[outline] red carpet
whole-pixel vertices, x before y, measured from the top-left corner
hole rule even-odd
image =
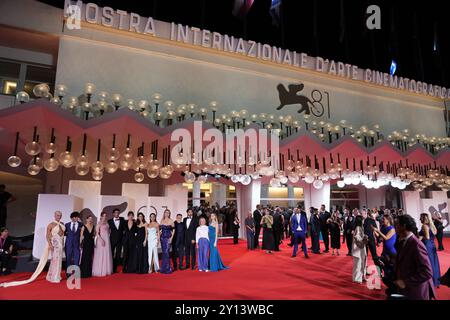
[[[223,260],[231,269],[215,273],[201,273],[197,271],[177,271],[170,275],[160,274],[139,275],[135,274],[116,274],[103,278],[81,279],[81,290],[68,290],[64,280],[59,285],[46,282],[44,273],[33,283],[19,287],[0,288],[0,299],[46,299],[61,300],[86,299],[90,300],[99,299],[128,299],[132,300],[145,299],[196,299],[200,300],[221,299],[274,299],[278,300],[293,299],[385,299],[384,290],[370,290],[364,285],[353,284],[351,280],[352,264],[352,257],[345,256],[346,248],[341,248],[341,256],[332,256],[331,254],[313,255],[307,261],[301,254],[296,258],[291,258],[291,247],[281,246],[282,251],[269,255],[259,250],[251,252],[247,251],[245,241],[241,240],[239,245],[235,246],[228,240],[222,240],[219,244]],[[439,253],[442,274],[450,267],[450,239],[445,239],[446,251]],[[442,286],[437,291],[439,299],[450,300],[450,288]],[[0,277],[0,282],[23,279],[30,274],[10,274],[12,275]]]

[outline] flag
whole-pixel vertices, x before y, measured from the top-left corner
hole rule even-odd
[[[270,12],[272,19],[272,24],[278,27],[279,27],[280,23],[280,14],[281,0],[272,0],[271,3]]]
[[[397,64],[395,60],[393,59],[391,62],[390,71],[390,75],[394,75],[396,71],[397,67]]]
[[[243,18],[247,15],[251,8],[254,2],[254,0],[234,0],[234,5],[233,12],[232,12],[234,16],[241,18]]]

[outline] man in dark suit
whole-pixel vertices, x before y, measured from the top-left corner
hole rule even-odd
[[[277,206],[273,214],[273,227],[274,237],[275,247],[275,251],[280,251],[279,247],[283,230],[283,217],[281,213],[281,209]]]
[[[353,235],[352,233],[355,228],[355,217],[354,217],[352,212],[347,208],[345,208],[344,211],[344,230],[343,243],[345,243],[346,241],[348,251],[347,256],[351,256],[352,254],[352,249]]]
[[[80,262],[80,258],[81,254],[80,249],[80,235],[83,224],[79,220],[79,216],[80,216],[79,212],[72,212],[70,216],[71,222],[65,223],[65,229],[66,227],[65,234],[66,238],[65,242],[66,264],[66,268],[72,265],[78,266]]]
[[[329,235],[329,224],[326,222],[331,218],[331,214],[327,211],[326,212],[326,208],[324,204],[322,204],[320,210],[319,214],[320,226],[321,231],[323,240],[325,246],[325,250],[323,252],[327,253],[328,251],[329,253],[329,240],[330,242]]]
[[[430,300],[436,297],[433,282],[433,273],[425,245],[412,233],[417,229],[415,221],[411,216],[405,214],[400,216],[396,219],[395,226],[396,232],[399,240],[396,245],[397,252],[395,268],[396,270],[396,279],[394,282],[399,289],[399,293],[403,295],[408,299],[413,300]]]
[[[259,203],[256,207],[256,210],[254,210],[253,215],[254,222],[255,226],[254,245],[255,249],[259,247],[259,238],[261,227],[261,223],[262,215],[261,206]]]
[[[9,236],[9,231],[6,227],[2,227],[1,229],[0,227],[0,275],[8,275],[10,272],[10,262],[12,257],[13,251],[13,244],[11,239]]]
[[[110,229],[110,239],[112,252],[113,262],[113,272],[116,273],[117,271],[117,267],[120,263],[122,247],[123,237],[126,227],[126,223],[123,217],[119,217],[120,213],[120,209],[113,209],[113,218],[108,221]]]
[[[374,235],[373,228],[377,228],[376,220],[375,220],[372,212],[367,210],[368,209],[363,209],[362,211],[362,215],[364,220],[363,224],[364,234],[367,235],[368,239],[367,247],[368,251],[370,251],[372,258],[375,264],[377,264],[379,258],[376,249],[376,240]]]
[[[198,218],[194,217],[192,209],[187,209],[187,217],[183,219],[183,221],[185,232],[185,244],[186,266],[187,270],[190,266],[193,271],[195,269],[196,261],[196,232],[198,225]]]
[[[183,260],[185,253],[185,226],[182,220],[182,215],[177,213],[176,220],[174,223],[174,234],[172,242],[172,255],[174,270],[178,269],[177,268],[177,260],[179,261],[178,265],[180,270],[184,270],[183,264]]]
[[[310,209],[310,215],[311,213],[310,220],[311,240],[312,248],[311,248],[313,253],[316,254],[320,254],[320,233],[321,227],[318,210],[316,208],[312,207]]]
[[[294,247],[292,257],[296,257],[299,242],[303,243],[302,244],[302,250],[306,259],[308,256],[307,247],[306,243],[307,223],[307,217],[305,212],[300,210],[300,208],[296,208],[294,213],[292,216],[290,221],[291,225],[291,229],[293,233],[294,239]]]

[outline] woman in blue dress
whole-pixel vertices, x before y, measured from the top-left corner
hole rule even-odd
[[[223,263],[217,247],[218,222],[217,215],[211,212],[210,221],[209,230],[208,230],[210,250],[209,265],[209,270],[212,272],[216,272],[222,270],[228,269],[230,267],[225,266]]]
[[[440,274],[440,269],[436,246],[434,241],[437,231],[430,214],[426,213],[422,213],[420,216],[420,220],[422,224],[421,232],[420,230],[419,235],[420,240],[425,244],[433,272],[433,282],[435,287],[439,287],[440,281],[439,282]]]
[[[170,249],[173,236],[174,221],[170,217],[171,212],[168,208],[164,212],[163,217],[160,224],[161,231],[160,240],[162,252],[162,257],[161,264],[160,273],[164,273],[167,274],[172,273],[172,269],[170,263]]]
[[[388,214],[383,214],[383,225],[381,229],[373,228],[373,230],[377,235],[383,239],[383,245],[382,256],[387,257],[391,259],[395,258],[397,253],[395,248],[396,238],[397,240],[395,229],[393,225],[393,220],[392,216]]]

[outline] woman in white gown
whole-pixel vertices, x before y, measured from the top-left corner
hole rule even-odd
[[[47,245],[41,258],[37,268],[31,277],[27,280],[10,282],[0,284],[0,287],[7,287],[23,285],[30,283],[36,279],[44,269],[50,254],[51,258],[49,269],[46,278],[47,281],[54,283],[59,283],[61,279],[62,260],[64,245],[64,238],[65,228],[64,224],[60,221],[62,217],[62,213],[60,211],[56,211],[54,215],[55,220],[48,225],[46,233]]]
[[[154,268],[154,271],[157,272],[159,271],[158,245],[159,241],[159,225],[156,221],[156,216],[153,212],[150,216],[150,221],[147,225],[147,229],[148,235],[147,239],[148,243],[148,255],[149,273],[152,273],[152,269]]]

